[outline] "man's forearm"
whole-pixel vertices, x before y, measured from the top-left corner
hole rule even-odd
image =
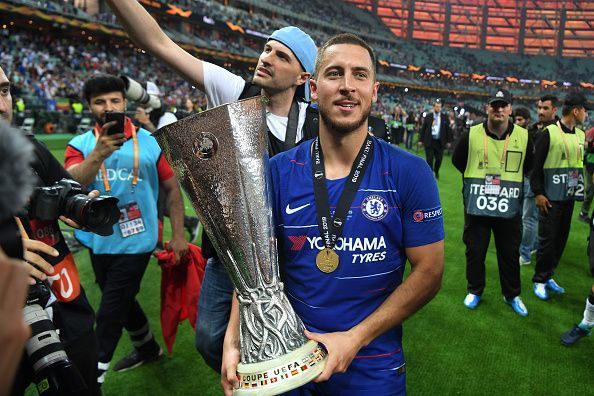
[[[159,46],[165,44],[168,38],[156,22],[152,17],[137,0],[106,0],[109,6],[117,16],[118,20],[122,25],[132,40],[139,45],[153,53],[158,51]]]
[[[91,152],[91,154],[82,162],[78,164],[72,166],[67,169],[73,179],[86,186],[92,183],[95,179],[103,162],[103,161],[95,152]]]
[[[373,340],[391,328],[399,325],[429,302],[437,293],[440,289],[443,270],[443,255],[423,257],[424,262],[417,263],[403,283],[388,297],[380,307],[360,323],[351,329],[356,338],[361,341],[361,346],[367,345]]]
[[[184,238],[184,208],[183,201],[179,187],[168,192],[167,200],[167,204],[169,211],[169,216],[171,224],[172,238]],[[177,184],[177,180],[175,183]]]
[[[224,342],[230,346],[239,348],[240,344],[240,324],[239,307],[239,303],[237,298],[237,294],[234,290],[231,305],[231,309],[229,319],[225,336]]]
[[[107,0],[107,3],[114,12],[130,37],[137,45],[147,50],[154,56],[171,67],[200,90],[204,91],[203,63],[173,42],[162,30],[150,14],[135,0]]]

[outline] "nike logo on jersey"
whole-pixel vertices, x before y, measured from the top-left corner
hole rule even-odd
[[[286,209],[286,214],[290,215],[295,213],[309,206],[311,204],[309,203],[294,208],[290,208],[290,204],[287,204]]]

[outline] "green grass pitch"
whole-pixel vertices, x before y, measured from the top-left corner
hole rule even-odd
[[[461,304],[466,293],[464,246],[462,242],[463,218],[460,175],[446,155],[438,184],[443,207],[446,233],[445,254],[445,270],[442,288],[436,298],[404,324],[404,348],[407,361],[407,386],[409,395],[594,395],[594,340],[588,337],[570,349],[560,345],[559,336],[581,319],[586,297],[593,282],[587,271],[586,240],[588,226],[577,220],[577,205],[568,243],[555,278],[566,290],[565,294],[544,302],[537,299],[530,288],[535,263],[522,267],[522,296],[530,314],[525,318],[518,316],[503,301],[500,289],[494,244],[492,240],[487,257],[487,287],[480,306],[472,312]],[[103,395],[220,395],[219,377],[204,362],[194,347],[194,334],[188,322],[180,325],[172,356],[124,373],[109,372],[103,387]],[[153,258],[146,272],[138,298],[151,321],[152,330],[162,345],[159,318],[160,294],[160,270]],[[75,256],[83,284],[93,306],[97,308],[100,295],[94,279],[87,252],[83,250]],[[114,362],[132,350],[131,344],[125,332],[114,355]],[[47,143],[60,161],[63,157],[64,142],[56,140]],[[194,212],[186,199],[186,212]],[[166,224],[166,239],[169,235],[169,228]]]

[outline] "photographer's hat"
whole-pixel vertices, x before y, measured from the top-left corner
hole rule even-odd
[[[273,32],[270,36],[268,40],[275,40],[287,46],[294,54],[300,63],[304,71],[313,74],[315,66],[315,61],[317,53],[317,48],[312,38],[306,33],[297,27],[293,26],[288,26]],[[310,100],[309,89],[309,80],[297,89],[297,95],[308,101]]]

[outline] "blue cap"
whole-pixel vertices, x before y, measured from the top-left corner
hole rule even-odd
[[[270,36],[268,40],[275,40],[287,46],[294,54],[302,66],[303,70],[313,75],[315,65],[315,61],[317,53],[317,48],[312,38],[306,33],[297,27],[293,26],[288,26],[273,32]],[[297,94],[309,101],[309,81],[306,81],[304,85],[297,90]]]

